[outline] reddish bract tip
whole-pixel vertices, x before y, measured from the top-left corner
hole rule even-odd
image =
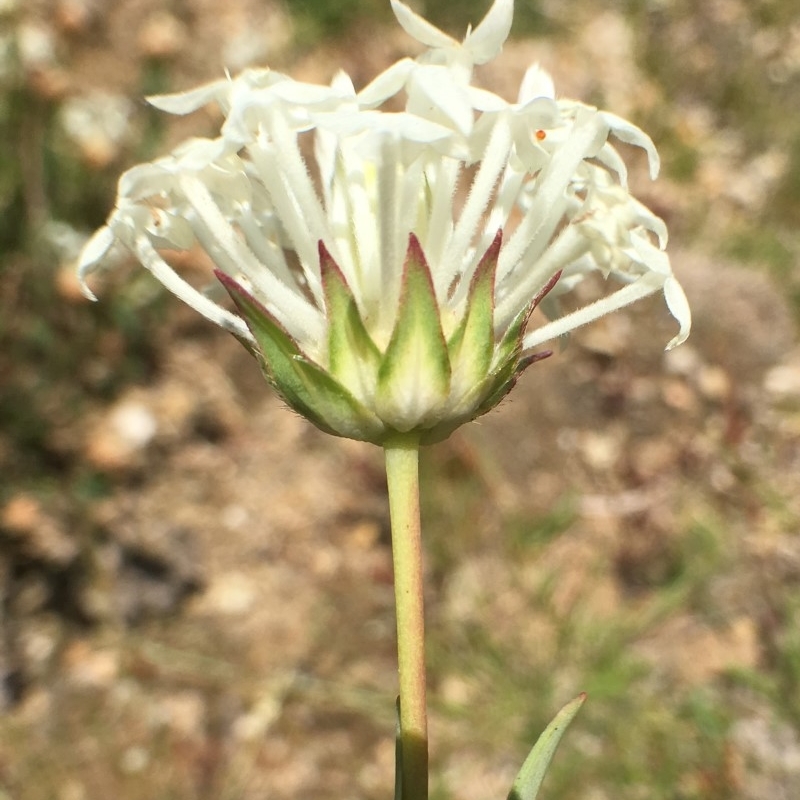
[[[502,227],[498,229],[496,234],[484,257],[490,256],[496,259],[498,256],[502,245],[503,235],[503,231]]]
[[[534,298],[531,308],[534,310],[556,285],[562,274],[563,270],[560,270],[554,274]]]
[[[421,262],[427,263],[421,244],[415,233],[411,232],[409,235],[409,242],[407,252],[407,258],[412,257]]]

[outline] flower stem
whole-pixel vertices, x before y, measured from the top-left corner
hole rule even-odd
[[[401,758],[402,800],[428,800],[428,752],[424,634],[424,613],[419,485],[419,444],[417,436],[405,433],[384,444],[390,506],[398,646],[400,746]]]

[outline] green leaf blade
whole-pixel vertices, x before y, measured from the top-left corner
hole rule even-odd
[[[565,731],[574,718],[586,699],[587,694],[583,693],[563,707],[541,735],[528,756],[514,782],[508,796],[508,800],[536,800],[543,779],[557,747]]]

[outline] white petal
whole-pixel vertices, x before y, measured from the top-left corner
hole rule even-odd
[[[663,279],[672,276],[671,266],[668,255],[661,248],[654,246],[645,233],[641,231],[633,231],[631,234],[631,242],[638,257],[643,265],[653,272],[661,275]]]
[[[691,312],[687,298],[680,284],[674,276],[669,276],[664,285],[664,292],[666,303],[672,315],[678,322],[680,327],[679,332],[668,344],[666,348],[668,350],[684,342],[689,335],[691,327]]]
[[[168,164],[175,164],[173,159],[163,158],[155,162],[136,165],[123,173],[118,182],[118,196],[134,201],[150,197],[160,193],[167,187],[172,173],[167,167]]]
[[[470,53],[474,64],[483,64],[495,58],[499,53],[510,32],[513,15],[513,0],[495,0],[491,8],[478,26],[468,34],[464,41],[464,47]]]
[[[193,138],[177,146],[173,152],[174,157],[180,161],[180,167],[191,170],[200,170],[232,150],[230,146],[223,138],[211,139]]]
[[[158,246],[170,247],[182,250],[188,250],[193,246],[196,240],[192,227],[184,217],[169,213],[161,209],[153,209],[151,218],[145,228],[152,237],[158,239]]]
[[[630,198],[629,202],[634,212],[634,219],[637,224],[641,225],[656,235],[659,241],[659,249],[665,250],[668,240],[668,230],[665,222],[651,211],[645,206],[634,198]]]
[[[533,64],[527,69],[520,86],[518,97],[518,103],[523,104],[537,98],[542,97],[551,99],[555,99],[555,87],[551,76],[538,64]]]
[[[496,112],[506,110],[509,106],[508,102],[494,93],[474,86],[465,87],[472,107],[476,110],[486,112]]]
[[[627,187],[627,167],[619,154],[610,144],[606,143],[601,149],[596,157],[597,161],[616,174],[622,187]]]
[[[94,271],[103,257],[108,253],[115,241],[114,233],[108,226],[104,226],[95,232],[85,245],[79,257],[78,266],[78,276],[83,294],[89,299],[93,300],[97,299],[86,283],[86,277]]]
[[[340,102],[339,98],[335,96],[330,86],[297,81],[289,79],[270,87],[266,91],[271,92],[274,96],[286,101],[293,105],[306,106],[314,106]]]
[[[428,65],[418,67],[411,75],[408,88],[409,96],[408,111],[415,113],[424,118],[432,118],[436,121],[442,121],[442,116],[451,122],[460,133],[468,135],[473,125],[473,111],[469,96],[462,85],[455,80],[452,72],[448,67]]]
[[[639,128],[628,121],[610,112],[602,111],[601,114],[616,138],[626,143],[640,147],[646,151],[648,158],[650,177],[654,180],[658,175],[660,167],[660,159],[652,139]]]
[[[185,115],[225,96],[229,93],[232,83],[229,79],[221,79],[185,92],[171,94],[150,96],[146,98],[147,102],[154,107],[165,112],[180,115]]]
[[[410,73],[417,65],[412,59],[404,58],[394,64],[380,74],[358,93],[357,97],[360,105],[366,108],[374,108],[396,94],[404,87]]]
[[[397,0],[391,0],[392,9],[399,23],[408,34],[427,46],[433,48],[453,47],[459,45],[455,40],[418,15],[405,4]]]
[[[561,125],[561,118],[559,109],[557,104],[552,98],[544,96],[538,96],[516,106],[515,114],[526,122],[530,131],[536,128],[555,128]]]
[[[337,95],[341,95],[343,97],[355,97],[356,95],[355,89],[351,77],[343,70],[339,70],[335,75],[331,82],[331,88]]]
[[[355,136],[360,133],[385,134],[392,135],[406,141],[425,143],[432,143],[453,136],[453,130],[442,125],[407,112],[380,112],[367,111],[356,114],[339,112],[315,114],[314,118],[318,128],[345,137]],[[372,145],[380,145],[380,139],[370,139],[359,143],[359,150],[362,154],[373,153]]]
[[[103,226],[93,234],[84,246],[79,257],[78,266],[79,273],[83,273],[90,270],[103,258],[114,244],[115,238],[112,230],[107,226]]]

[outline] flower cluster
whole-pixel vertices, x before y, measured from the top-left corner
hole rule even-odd
[[[201,313],[239,337],[260,360],[267,378],[287,403],[329,433],[380,443],[396,433],[417,432],[423,442],[435,441],[498,403],[544,342],[659,290],[681,328],[668,347],[685,340],[691,323],[688,305],[665,256],[665,224],[628,193],[624,163],[609,140],[613,138],[645,149],[654,178],[659,160],[651,140],[630,122],[581,103],[557,99],[549,76],[536,65],[526,72],[516,103],[471,84],[474,67],[498,55],[511,27],[513,0],[496,0],[482,22],[460,42],[431,25],[398,0],[390,0],[399,23],[428,50],[417,59],[402,58],[358,92],[347,74],[339,73],[328,86],[304,83],[268,69],[252,69],[187,92],[149,99],[160,110],[182,115],[215,101],[226,116],[217,139],[190,139],[164,158],[132,168],[121,177],[115,211],[86,246],[79,265],[82,279],[104,262],[111,247],[120,242],[171,291]],[[186,281],[169,263],[169,250],[205,250],[235,305],[235,314]],[[560,317],[557,297],[597,271],[621,284],[600,300]],[[544,296],[550,322],[530,330],[528,317]]]

